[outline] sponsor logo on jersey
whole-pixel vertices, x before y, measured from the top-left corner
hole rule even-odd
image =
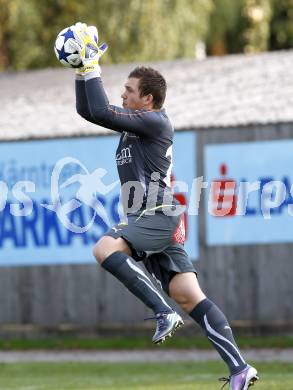
[[[122,148],[120,152],[116,154],[116,161],[117,165],[121,165],[128,164],[132,162],[132,153],[131,155],[132,144],[127,147],[123,148]]]

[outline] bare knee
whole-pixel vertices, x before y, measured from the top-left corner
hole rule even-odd
[[[186,273],[181,273],[174,276],[170,283],[169,288],[169,296],[177,302],[185,312],[190,313],[197,304],[201,301],[206,298],[205,294],[202,291],[199,285],[196,275],[191,272]]]
[[[175,301],[186,313],[190,313],[194,308],[197,304],[198,301],[197,300],[192,294],[188,293],[187,294],[182,293],[180,294],[171,296],[171,298],[175,300]]]
[[[131,256],[131,251],[128,245],[124,239],[120,238],[115,239],[115,238],[108,236],[103,236],[95,245],[93,248],[93,253],[95,257],[97,262],[101,263],[108,257],[115,252],[120,251],[118,252],[123,252]]]

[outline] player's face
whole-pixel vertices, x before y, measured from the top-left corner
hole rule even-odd
[[[137,78],[129,78],[126,83],[124,87],[125,89],[121,96],[123,100],[122,104],[124,108],[132,109],[135,110],[139,110],[145,108],[149,108],[148,105],[150,97],[149,95],[140,97],[140,93],[138,88],[139,84],[139,79]]]

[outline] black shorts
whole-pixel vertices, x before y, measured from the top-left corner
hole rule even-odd
[[[142,261],[148,271],[159,283],[164,290],[168,293],[169,282],[176,273],[192,272],[197,273],[184,248],[180,232],[180,223],[182,223],[182,216],[169,216],[157,211],[155,215],[150,215],[144,212],[129,214],[127,223],[122,223],[114,226],[104,235],[116,238],[121,237],[127,242],[131,249],[133,258],[137,261]]]

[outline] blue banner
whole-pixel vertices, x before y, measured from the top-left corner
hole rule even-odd
[[[122,213],[119,201],[120,187],[116,168],[115,155],[119,137],[115,136],[18,142],[8,142],[0,144],[0,153],[1,157],[0,168],[0,266],[78,263],[94,263],[92,247],[110,227],[120,221]],[[195,174],[194,152],[195,148],[194,134],[188,133],[175,134],[174,157],[175,162],[173,172],[177,180],[182,180],[191,183]],[[192,258],[197,258],[197,224],[195,219],[189,221],[187,249]],[[184,199],[184,194],[179,193],[177,198]]]
[[[282,243],[293,242],[292,228],[293,224],[293,193],[292,189],[293,177],[292,168],[293,160],[293,140],[288,140],[271,141],[222,144],[205,146],[204,153],[205,180],[208,184],[208,190],[206,190],[206,235],[208,245],[233,245]]]

